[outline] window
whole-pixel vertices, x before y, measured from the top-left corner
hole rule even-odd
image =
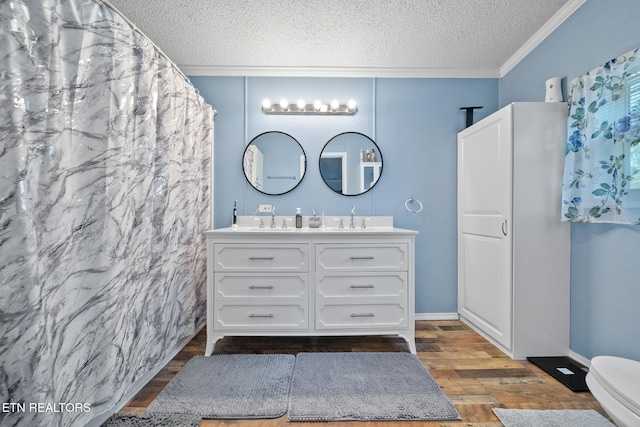
[[[629,124],[629,134],[632,139],[629,144],[629,166],[628,173],[634,177],[630,181],[630,189],[640,189],[640,71],[629,77],[627,81],[628,90],[627,94],[628,98]]]

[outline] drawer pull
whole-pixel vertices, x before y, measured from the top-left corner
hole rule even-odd
[[[368,285],[351,285],[350,288],[355,289],[371,289],[375,287],[375,286],[370,284]]]
[[[253,261],[258,260],[272,260],[275,258],[273,257],[249,257],[249,260]]]
[[[268,286],[261,286],[251,285],[250,284],[249,289],[273,289],[274,287],[270,285]]]
[[[250,313],[249,318],[272,318],[275,316],[272,314],[251,314]]]
[[[372,260],[376,257],[370,256],[365,256],[359,257],[353,256],[349,258],[352,260]]]
[[[356,313],[353,313],[349,316],[353,318],[362,317],[370,318],[375,317],[375,314],[371,313],[360,314]]]

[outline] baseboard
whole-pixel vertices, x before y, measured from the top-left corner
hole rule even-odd
[[[580,354],[576,353],[569,349],[566,356],[583,365],[588,368],[590,367],[590,359],[586,358]],[[504,349],[489,336],[487,335],[481,330],[473,325],[473,323],[467,323],[464,319],[462,321],[469,326],[495,346],[504,352],[508,355],[510,354]],[[559,356],[564,356],[563,354]]]
[[[85,427],[99,427],[112,415],[118,412],[152,379],[202,330],[206,323],[206,322],[197,327],[195,332],[192,336],[184,338],[177,343],[167,354],[167,355],[155,368],[148,372],[131,386],[131,387],[123,397],[112,408],[112,409],[94,418],[87,423]]]
[[[590,367],[590,359],[588,359],[570,350],[569,351],[568,357],[569,357],[579,363],[587,367]]]
[[[459,320],[459,316],[457,312],[452,313],[415,313],[415,320]]]

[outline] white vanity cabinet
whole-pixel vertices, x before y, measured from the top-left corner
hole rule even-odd
[[[259,244],[251,245],[230,243],[213,246],[214,281],[213,288],[214,295],[212,299],[215,303],[213,314],[214,326],[226,330],[244,330],[248,328],[260,330],[277,328],[287,330],[307,329],[308,325],[308,264],[309,244]]]
[[[532,356],[563,356],[569,353],[569,306],[570,228],[568,223],[561,221],[561,193],[566,133],[567,107],[565,103],[514,103],[458,133],[458,310],[461,318],[515,360]]]
[[[316,245],[316,326],[317,330],[338,328],[361,329],[407,328],[409,319],[407,301],[408,285],[409,245],[405,243],[387,243],[367,245],[342,243],[321,243]]]
[[[206,356],[211,354],[217,341],[226,335],[245,336],[297,336],[398,335],[405,339],[412,353],[416,352],[414,335],[414,247],[415,231],[394,228],[345,230],[301,229],[251,231],[229,228],[206,231],[208,256],[207,311],[207,341]]]

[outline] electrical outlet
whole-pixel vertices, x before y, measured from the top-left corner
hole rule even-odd
[[[266,213],[270,213],[272,210],[272,206],[268,204],[260,204],[259,207],[259,212]]]

